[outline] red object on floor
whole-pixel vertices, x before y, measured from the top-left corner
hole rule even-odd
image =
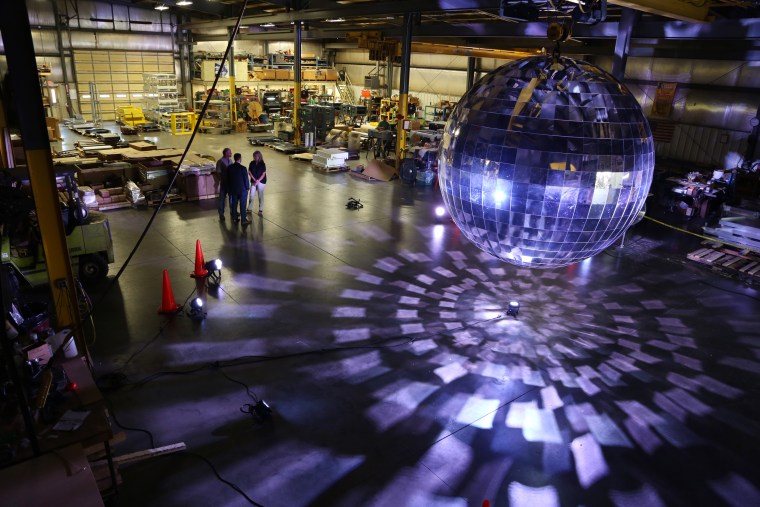
[[[486,498],[483,502],[481,507],[490,507],[490,501],[487,499]]]
[[[172,290],[167,270],[163,270],[162,305],[157,312],[164,314],[175,313],[182,307],[176,303]]]
[[[208,276],[208,272],[205,266],[205,262],[199,238],[196,242],[195,265],[195,270],[190,276],[194,278],[203,278]]]

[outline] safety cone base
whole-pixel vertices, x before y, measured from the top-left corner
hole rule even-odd
[[[173,308],[171,307],[166,308],[162,307],[159,307],[158,312],[160,314],[172,314],[177,312],[181,310],[182,306],[178,304],[175,304]]]

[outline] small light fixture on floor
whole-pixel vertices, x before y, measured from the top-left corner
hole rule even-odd
[[[213,259],[205,263],[205,267],[208,272],[208,279],[210,285],[220,285],[221,281],[221,277],[222,263],[221,259]]]
[[[442,206],[437,206],[435,209],[435,215],[439,218],[440,218],[444,217],[445,213],[445,208]]]
[[[516,319],[519,312],[519,306],[520,308],[519,302],[515,301],[511,301],[508,306],[507,313],[507,315],[511,315]]]
[[[195,297],[190,303],[190,310],[188,316],[193,319],[198,320],[202,320],[206,318],[206,314],[203,308],[203,300],[199,297]]]
[[[272,409],[262,398],[254,404],[247,404],[241,407],[240,410],[241,412],[250,414],[256,421],[256,422],[261,423],[272,418]]]

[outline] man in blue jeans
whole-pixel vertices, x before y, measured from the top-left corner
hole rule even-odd
[[[250,181],[247,168],[241,164],[241,153],[234,154],[234,162],[226,168],[227,174],[227,188],[230,198],[230,210],[233,222],[237,224],[242,216],[243,221],[243,225],[251,223],[246,218],[247,195],[250,187]],[[239,215],[238,212],[238,205],[239,207]]]
[[[219,187],[218,210],[221,222],[225,220],[225,204],[228,197],[228,180],[227,169],[230,164],[232,164],[232,153],[230,148],[225,148],[223,151],[223,157],[217,161],[214,176],[215,181],[219,183]]]

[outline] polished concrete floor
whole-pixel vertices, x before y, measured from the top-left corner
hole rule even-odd
[[[269,172],[264,215],[246,227],[219,221],[214,201],[180,203],[164,207],[128,267],[103,297],[108,282],[95,288],[97,339],[91,349],[102,384],[120,425],[149,430],[154,438],[130,429],[117,454],[180,442],[206,459],[256,503],[268,507],[319,506],[479,506],[487,498],[495,506],[555,506],[760,505],[760,324],[759,292],[685,261],[696,240],[645,221],[630,230],[626,242],[582,263],[553,271],[521,269],[492,259],[467,242],[450,222],[436,222],[432,212],[439,199],[433,189],[354,180],[346,173],[323,175],[270,149],[263,149]],[[210,467],[194,454],[180,453],[121,468],[124,481],[114,506],[243,506],[249,501],[215,478]],[[221,287],[204,293],[208,318],[198,322],[183,314],[160,316],[162,269],[168,269],[175,298],[182,303],[198,289],[190,274],[198,238],[206,259],[217,257],[225,261]],[[149,219],[152,208],[109,212],[117,256],[110,277],[121,267]],[[226,145],[250,158],[252,150],[243,134],[199,137],[192,148],[217,155]],[[266,399],[273,411],[271,420],[260,422],[240,410],[256,398]],[[180,146],[188,139],[157,135],[159,146]],[[509,300],[521,303],[518,318],[504,315]],[[366,205],[356,212],[345,208],[350,196]]]

